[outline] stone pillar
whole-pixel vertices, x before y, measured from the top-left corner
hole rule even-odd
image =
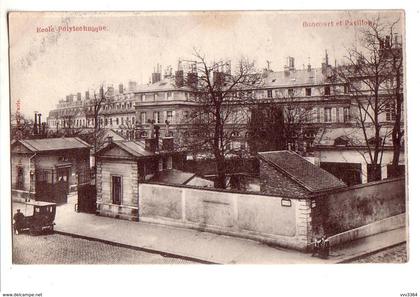
[[[309,244],[312,240],[312,228],[311,207],[311,203],[310,199],[301,199],[295,200],[296,206],[296,224],[297,230],[296,235],[298,243],[299,248],[305,250],[307,249]]]
[[[386,165],[381,165],[381,178],[382,180],[387,178],[387,165],[385,164]]]
[[[362,162],[361,165],[361,176],[362,184],[367,183],[368,179],[367,178],[368,173],[367,166],[366,162]]]

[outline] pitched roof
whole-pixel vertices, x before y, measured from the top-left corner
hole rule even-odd
[[[12,144],[14,145],[20,143],[24,146],[31,151],[36,152],[47,151],[58,150],[81,149],[90,148],[90,145],[77,137],[72,138],[55,138],[33,139],[19,140]]]
[[[195,175],[194,173],[185,172],[175,169],[170,169],[172,170],[167,170],[159,172],[148,181],[155,182],[174,184],[185,184],[191,180]]]
[[[148,84],[145,84],[137,86],[135,93],[140,92],[140,93],[145,92],[156,92],[163,91],[184,90],[188,90],[190,89],[186,86],[180,87],[175,86],[175,80],[172,76],[172,78],[165,78],[157,82]]]
[[[327,190],[344,187],[346,186],[346,184],[331,174],[317,166],[314,165],[296,153],[291,151],[272,151],[270,152],[259,152],[258,156],[278,170],[284,173],[292,179],[311,192],[321,192]]]
[[[284,71],[268,72],[266,77],[264,79],[264,87],[288,87],[310,85],[317,85],[322,84],[326,82],[326,77],[322,72],[322,68],[313,68],[309,71],[306,69],[297,69],[289,71],[288,72]]]
[[[114,141],[112,142],[113,143],[107,144],[101,149],[98,152],[99,155],[104,151],[111,147],[116,146],[120,148],[128,153],[133,156],[139,158],[139,157],[143,157],[154,156],[155,154],[146,150],[144,144],[137,141],[133,141],[123,140],[121,141]]]

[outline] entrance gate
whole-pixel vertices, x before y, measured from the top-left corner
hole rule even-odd
[[[56,169],[39,169],[35,171],[35,200],[40,201],[53,202],[58,204],[62,204],[67,202],[67,197],[69,186],[69,170],[67,167],[66,172],[60,169],[62,171],[58,173]]]

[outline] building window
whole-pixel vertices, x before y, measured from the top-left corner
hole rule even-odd
[[[116,118],[116,125],[119,125],[119,118]]]
[[[146,124],[146,112],[141,112],[140,116],[141,120],[141,124]]]
[[[324,108],[324,122],[331,122],[331,108]]]
[[[172,96],[172,92],[167,92],[167,97],[169,100]]]
[[[23,189],[24,187],[24,172],[23,167],[17,167],[17,173],[16,188],[19,189]]]
[[[155,111],[153,114],[154,114],[154,118],[153,116],[155,123],[159,123],[161,122],[160,119],[161,121],[160,116],[160,112]]]
[[[346,83],[343,87],[343,92],[344,94],[348,94],[349,92],[349,87]]]
[[[172,122],[172,118],[173,114],[172,111],[167,111],[166,114],[166,118],[168,122],[169,120],[170,124]]]
[[[350,109],[347,107],[343,109],[343,118],[345,123],[351,122],[350,121]]]
[[[289,97],[293,97],[294,95],[294,89],[293,88],[289,88],[288,91],[288,95]]]
[[[268,98],[272,98],[272,90],[267,90],[267,96]]]
[[[113,124],[113,119],[111,118],[110,117],[109,122],[110,126],[114,125]]]
[[[390,103],[388,103],[385,105],[385,109],[386,121],[395,121],[396,117],[395,109],[395,105]]]
[[[311,90],[313,89],[309,88],[306,88],[305,91],[305,95],[307,96],[311,96]]]
[[[329,96],[331,92],[330,93],[331,89],[330,91],[330,86],[325,86],[324,89],[324,95]]]
[[[112,190],[112,203],[114,204],[121,205],[122,203],[122,177],[120,176],[112,176],[112,186],[111,184]]]

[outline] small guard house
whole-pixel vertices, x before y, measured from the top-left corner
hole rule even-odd
[[[77,137],[70,138],[53,138],[35,139],[17,140],[11,143],[12,199],[19,201],[25,201],[30,199],[60,203],[67,203],[67,194],[71,191],[76,191],[80,176],[90,175],[90,145]]]

